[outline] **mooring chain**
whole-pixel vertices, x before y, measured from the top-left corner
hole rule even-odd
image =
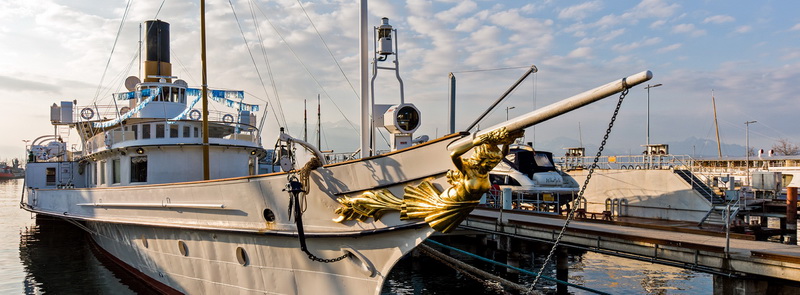
[[[532,290],[534,288],[552,257],[576,211],[578,207],[590,180],[604,149],[611,131],[620,109],[622,102],[629,91],[629,87],[623,77],[622,82],[623,91],[620,94],[619,99],[600,146],[595,157],[580,191],[577,198],[573,200],[572,207],[567,216],[565,223],[559,233],[547,257],[541,267],[530,288]]]

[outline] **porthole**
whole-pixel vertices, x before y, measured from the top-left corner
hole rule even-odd
[[[145,248],[149,248],[149,246],[147,238],[143,235],[141,237],[142,244]]]
[[[181,241],[178,241],[178,246],[180,253],[184,256],[188,256],[188,247],[185,242]]]
[[[272,210],[268,209],[264,209],[263,213],[264,217],[267,222],[274,222],[276,218],[274,213]]]
[[[242,266],[246,266],[249,265],[249,258],[247,252],[241,247],[237,247],[236,252],[236,256],[238,261]]]

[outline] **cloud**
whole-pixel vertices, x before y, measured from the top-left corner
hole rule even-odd
[[[711,16],[704,19],[703,23],[708,23],[719,24],[731,22],[735,21],[735,18],[731,16],[723,15],[713,15],[715,16]]]
[[[54,86],[54,85],[37,81],[25,80],[7,76],[0,76],[0,89],[4,89],[8,92],[12,92],[31,91],[49,93],[56,94],[60,94],[60,87]]]
[[[794,31],[800,31],[800,23],[799,23],[795,25],[789,30]]]
[[[460,17],[477,9],[478,7],[476,3],[472,1],[464,1],[457,4],[457,5],[450,9],[436,14],[435,17],[441,21],[450,22],[457,22]]]
[[[701,29],[697,29],[693,24],[678,24],[673,27],[672,32],[673,33],[687,34],[693,37],[697,37],[701,36],[706,35],[706,31]]]
[[[753,28],[752,27],[747,25],[737,27],[734,31],[735,33],[739,33],[741,34],[751,32]]]
[[[595,11],[602,9],[602,4],[598,1],[593,1],[587,2],[581,4],[568,7],[559,11],[558,18],[561,19],[570,19],[581,20],[585,18]]]
[[[567,57],[574,58],[588,58],[592,57],[592,52],[591,48],[587,47],[580,47],[570,52],[567,56]]]
[[[651,23],[649,27],[653,29],[661,27],[666,24],[666,21],[664,20],[657,20],[652,23]]]
[[[647,46],[651,46],[659,43],[663,40],[657,36],[653,38],[649,38],[639,42],[635,42],[627,44],[619,44],[612,46],[612,49],[619,52],[625,52]]]
[[[676,50],[682,47],[682,45],[681,43],[677,43],[675,44],[674,44],[664,47],[661,48],[656,51],[658,53],[664,53]]]

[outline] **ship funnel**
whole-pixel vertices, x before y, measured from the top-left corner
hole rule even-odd
[[[144,82],[159,82],[160,78],[166,78],[166,82],[171,82],[170,44],[169,23],[158,20],[145,21],[145,48],[144,75]]]

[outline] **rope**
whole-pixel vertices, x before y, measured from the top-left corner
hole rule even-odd
[[[422,252],[442,263],[469,277],[481,282],[486,286],[500,293],[509,294],[501,287],[504,285],[523,293],[520,294],[541,294],[538,292],[530,291],[524,286],[510,281],[482,270],[446,255],[424,244],[420,244],[418,247]],[[484,280],[472,274],[475,273],[484,277],[488,280]]]
[[[453,247],[428,239],[425,243],[430,243],[439,246],[477,259],[486,262],[501,266],[512,269],[525,274],[532,275],[539,275],[539,274],[528,270],[498,262],[463,250]],[[598,294],[611,295],[608,293],[597,290],[563,281],[553,278],[547,276],[541,275],[541,277],[545,279],[553,282],[588,291]],[[531,287],[531,292],[533,291]]]
[[[547,257],[541,267],[538,274],[534,280],[531,289],[535,286],[546,266],[552,257],[569,224],[573,218],[588,185],[594,171],[597,166],[598,161],[601,156],[618,114],[625,96],[630,92],[626,82],[623,78],[622,83],[623,90],[620,94],[619,99],[610,121],[607,129],[597,153],[587,175],[586,179],[579,193],[577,198],[573,199],[571,209],[568,214],[565,223],[562,227]]]

